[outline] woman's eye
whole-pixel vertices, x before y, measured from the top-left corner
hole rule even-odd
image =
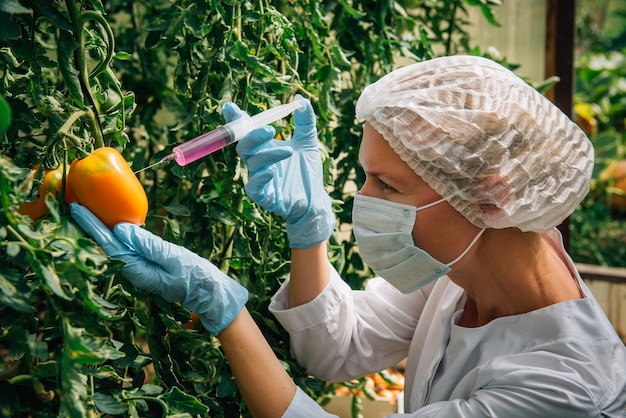
[[[379,179],[380,184],[381,184],[383,189],[386,190],[393,190],[393,187],[392,187],[383,181]]]

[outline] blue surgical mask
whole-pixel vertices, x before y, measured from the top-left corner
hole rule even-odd
[[[461,255],[451,262],[446,264],[439,262],[422,249],[414,245],[412,232],[417,212],[442,203],[444,199],[419,207],[390,202],[385,200],[357,194],[354,199],[353,212],[353,230],[361,256],[371,269],[403,293],[415,291],[449,272],[451,266],[460,260],[478,240],[485,229],[482,229]]]

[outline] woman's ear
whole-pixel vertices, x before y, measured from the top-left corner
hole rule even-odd
[[[478,206],[479,211],[483,214],[485,219],[491,220],[500,218],[506,216],[507,212],[503,209],[513,200],[513,191],[506,177],[498,175],[490,175],[480,181],[475,188],[472,193],[474,199],[474,204]]]

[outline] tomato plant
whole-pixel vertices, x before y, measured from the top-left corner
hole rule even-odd
[[[118,222],[128,222],[140,225],[144,224],[148,210],[148,201],[143,187],[124,158],[116,149],[109,147],[97,148],[91,155],[81,159],[77,158],[72,162],[68,176],[70,187],[78,202],[89,209],[106,225],[112,229]]]

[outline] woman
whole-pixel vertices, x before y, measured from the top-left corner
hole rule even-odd
[[[328,262],[325,242],[335,228],[331,204],[323,186],[313,108],[294,114],[295,133],[291,141],[275,141],[273,128],[259,129],[240,141],[236,149],[251,171],[246,193],[265,208],[286,218],[288,239],[292,248],[291,273],[269,307],[289,332],[295,357],[309,372],[323,379],[342,381],[382,370],[407,357],[405,409],[411,417],[626,417],[626,349],[566,254],[557,227],[586,195],[593,163],[593,148],[584,134],[558,109],[510,71],[487,59],[467,56],[441,57],[398,69],[365,89],[356,106],[357,118],[365,121],[359,159],[367,178],[355,197],[353,216],[354,231],[362,258],[380,276],[369,281],[364,291],[351,291]],[[199,313],[203,324],[220,339],[246,402],[255,416],[309,417],[326,415],[321,408],[298,389],[285,373],[244,308],[246,291],[196,254],[163,241],[136,226],[121,223],[112,233],[82,207],[73,206],[74,216],[111,256],[128,262],[123,272],[138,287],[157,292]],[[244,115],[234,104],[227,104],[223,112],[228,121]]]

